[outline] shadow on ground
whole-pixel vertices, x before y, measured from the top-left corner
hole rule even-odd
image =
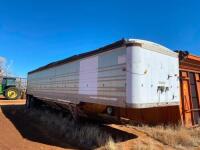
[[[1,106],[1,109],[3,113],[12,123],[24,138],[25,138],[32,141],[45,144],[59,147],[64,148],[69,148],[82,149],[84,148],[77,145],[79,145],[78,143],[74,144],[68,141],[68,139],[59,136],[49,130],[48,131],[48,127],[41,123],[41,121],[37,118],[32,117],[28,115],[25,109],[24,105],[18,105],[16,106]],[[102,129],[110,134],[115,141],[117,138],[117,142],[121,142],[136,138],[137,138],[137,136],[117,129],[102,125]],[[94,147],[93,145],[92,147],[88,147],[87,149],[93,149]]]
[[[6,98],[1,96],[0,99],[1,100],[6,100]]]

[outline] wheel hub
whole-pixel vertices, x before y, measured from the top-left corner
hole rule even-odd
[[[18,95],[17,94],[15,91],[11,90],[9,90],[8,93],[8,97],[13,98],[14,98]]]

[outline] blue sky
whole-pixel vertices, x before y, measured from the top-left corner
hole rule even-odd
[[[0,0],[0,56],[6,57],[9,61],[13,61],[12,72],[18,76],[26,76],[27,72],[41,66],[53,61],[68,57],[72,55],[88,51],[113,42],[122,38],[138,38],[148,40],[159,43],[173,50],[178,49],[187,50],[195,54],[200,55],[200,2],[196,1],[176,0],[170,0],[166,1],[158,0],[103,0],[16,0]]]

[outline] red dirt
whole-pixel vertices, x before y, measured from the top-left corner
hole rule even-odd
[[[40,126],[39,122],[32,122],[37,118],[31,118],[26,116],[23,104],[25,103],[25,100],[14,100],[16,101],[1,100],[4,98],[1,98],[0,103],[0,150],[37,150],[35,149],[42,150],[52,150],[71,149],[72,147],[67,144],[61,139],[61,140],[56,137],[51,135],[51,133],[48,133],[44,126]]]

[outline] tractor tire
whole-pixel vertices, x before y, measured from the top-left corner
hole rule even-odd
[[[5,98],[9,100],[14,100],[18,99],[20,95],[20,91],[15,87],[11,87],[5,90]]]

